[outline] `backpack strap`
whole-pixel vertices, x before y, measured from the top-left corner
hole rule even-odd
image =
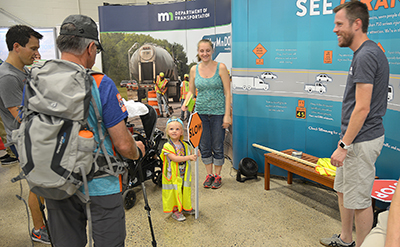
[[[103,133],[102,125],[103,125],[102,117],[99,109],[102,109],[98,106],[92,92],[91,102],[96,115],[97,123],[97,127],[100,141],[99,146],[95,154],[94,161],[98,168],[99,168],[99,172],[97,172],[93,175],[96,177],[104,175],[106,173],[110,175],[117,176],[124,173],[124,168],[125,166],[114,157],[109,155],[106,148],[104,143],[105,139],[108,134],[108,132],[105,128],[106,134]],[[98,91],[98,87],[99,87],[104,76],[104,74],[96,72],[89,72],[94,79],[93,82],[93,87],[97,88],[93,89]],[[100,154],[100,149],[103,153],[103,155]],[[104,161],[105,158],[105,163]]]

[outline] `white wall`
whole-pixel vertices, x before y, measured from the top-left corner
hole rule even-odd
[[[22,24],[29,25],[33,27],[53,27],[60,26],[62,22],[68,15],[75,14],[81,14],[89,16],[95,21],[98,22],[98,6],[103,6],[104,1],[111,4],[130,4],[134,5],[136,4],[140,5],[147,4],[147,0],[0,0],[0,26],[7,27],[17,24]],[[185,0],[175,0],[171,1],[165,0],[150,0],[149,2],[156,4],[159,3],[180,2]]]

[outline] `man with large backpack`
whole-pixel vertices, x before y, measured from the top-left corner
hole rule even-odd
[[[0,113],[7,135],[7,144],[12,142],[11,134],[13,130],[18,129],[20,125],[18,115],[18,110],[22,101],[23,89],[28,73],[26,66],[32,64],[40,46],[39,41],[43,36],[28,26],[22,25],[15,25],[10,27],[6,34],[6,42],[9,53],[7,58],[0,67]],[[35,241],[50,244],[46,228],[43,221],[36,195],[30,191],[28,202],[32,217],[34,228],[31,233],[31,238]],[[18,159],[18,153],[13,144],[10,148]]]
[[[96,177],[88,183],[90,199],[90,206],[93,231],[93,239],[96,246],[123,246],[126,234],[125,225],[125,215],[121,191],[122,187],[120,178],[107,174],[100,177]],[[98,87],[92,87],[92,94],[97,91],[101,102],[97,106],[101,113],[103,129],[99,130],[90,120],[96,118],[91,110],[89,114],[89,124],[96,136],[104,134],[107,153],[113,156],[114,150],[128,159],[138,159],[140,152],[133,138],[129,133],[125,123],[128,114],[117,89],[113,81],[103,73],[92,75]],[[61,54],[61,60],[66,60],[90,69],[95,63],[96,54],[102,51],[102,47],[99,41],[97,26],[91,18],[83,15],[71,15],[66,18],[61,25],[60,34],[56,42]],[[86,214],[86,206],[76,194],[66,199],[58,200],[46,199],[49,221],[49,226],[51,239],[55,246],[85,246],[87,242],[86,226],[89,215]]]

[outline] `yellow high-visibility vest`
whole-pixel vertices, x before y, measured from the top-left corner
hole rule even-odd
[[[180,100],[185,99],[186,99],[186,96],[189,91],[189,81],[185,81],[185,79],[182,83],[181,90],[181,95]]]
[[[188,211],[192,210],[191,197],[191,167],[189,162],[187,160],[186,165],[184,179],[180,178],[179,164],[168,159],[164,152],[177,154],[174,148],[170,143],[165,143],[162,151],[161,158],[163,162],[162,175],[162,192],[163,210],[165,213],[169,213],[173,211],[174,207],[177,207],[180,212],[183,210]],[[188,145],[184,142],[182,142],[187,153],[188,149]],[[170,169],[170,175],[168,173]]]
[[[156,85],[155,84],[155,89],[157,93],[163,94],[163,92],[168,82],[169,81],[165,78],[161,82],[161,80],[160,76],[157,76]]]

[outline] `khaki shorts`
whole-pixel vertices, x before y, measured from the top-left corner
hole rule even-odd
[[[334,190],[343,194],[343,199],[344,207],[348,209],[364,209],[371,206],[371,197],[372,189],[375,177],[375,162],[379,155],[383,146],[384,139],[384,135],[373,140],[352,144],[348,151],[342,167],[337,168],[334,186]]]

